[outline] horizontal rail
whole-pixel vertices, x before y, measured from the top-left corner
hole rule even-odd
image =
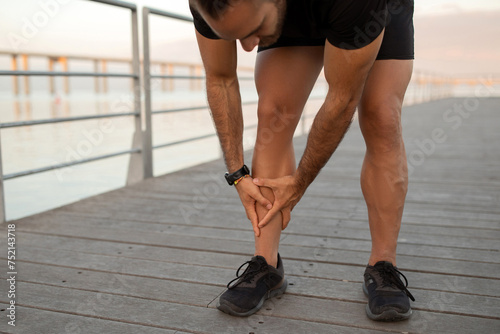
[[[129,116],[136,116],[140,115],[140,112],[129,112],[125,113],[120,113],[106,114],[96,115],[82,116],[63,118],[48,119],[28,121],[10,122],[4,123],[0,123],[0,128],[9,128],[27,126],[65,122],[86,120],[106,118],[120,117]]]
[[[199,110],[208,109],[209,107],[208,105],[205,105],[201,106],[191,107],[181,108],[171,109],[154,111],[150,112],[153,114],[172,113],[182,112],[189,111]],[[259,102],[255,101],[249,101],[247,102],[243,102],[242,105],[249,105],[256,104]]]
[[[171,18],[188,22],[193,22],[193,19],[189,17],[161,10],[148,7],[146,7],[150,14],[153,14]]]
[[[173,75],[150,75],[150,78],[170,79],[206,79],[206,76],[191,76]],[[238,77],[238,80],[254,80],[254,77]]]
[[[135,4],[117,0],[90,0],[90,1],[99,3],[106,4],[119,7],[131,9],[131,10],[135,11],[137,10],[137,6]]]
[[[181,144],[190,142],[204,139],[214,137],[218,134],[215,133],[210,133],[212,134],[208,134],[196,137],[192,137],[187,139],[182,140],[154,146],[152,147],[155,149],[168,147]],[[258,127],[258,124],[253,124],[245,127],[244,126],[244,130],[248,130],[253,129]],[[304,117],[307,118],[311,116],[307,115]]]
[[[137,78],[138,76],[133,74],[119,73],[110,73],[88,72],[64,72],[42,71],[0,71],[0,76],[65,76],[69,77],[73,76],[88,77],[118,77],[133,78]],[[206,79],[206,76],[196,76],[174,75],[150,75],[150,78],[171,79],[198,79],[202,80]],[[253,77],[239,77],[238,80],[253,80]]]
[[[67,55],[62,55],[48,53],[38,52],[17,52],[9,50],[4,50],[0,49],[0,55],[4,55],[17,56],[24,55],[32,57],[43,57],[57,59],[61,58],[65,58],[69,60],[86,60],[90,61],[103,60],[109,62],[128,63],[133,62],[131,58],[100,57],[81,56]],[[195,63],[175,61],[155,60],[151,60],[150,63],[152,64],[159,65],[166,64],[180,67],[199,66],[201,63]],[[249,71],[253,72],[254,68],[247,66],[243,66],[239,65],[237,70],[245,71]]]
[[[156,149],[168,147],[177,145],[190,142],[208,138],[217,136],[216,135],[216,133],[213,133],[209,134],[196,137],[192,137],[184,140],[177,141],[159,145],[153,146],[153,149]]]
[[[93,77],[117,77],[136,78],[139,76],[134,74],[116,73],[106,73],[84,72],[64,72],[42,71],[0,71],[0,75],[7,76],[66,76],[70,76]]]
[[[40,173],[56,169],[59,169],[72,166],[81,164],[105,159],[122,155],[134,153],[138,153],[143,150],[139,148],[135,148],[137,149],[132,149],[118,152],[99,156],[70,162],[45,167],[34,169],[24,171],[15,173],[7,174],[3,176],[3,180],[7,180],[29,175]]]

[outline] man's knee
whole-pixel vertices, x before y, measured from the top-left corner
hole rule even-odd
[[[300,112],[298,112],[292,107],[285,104],[280,105],[275,103],[267,102],[260,102],[258,109],[258,135],[257,142],[263,144],[267,144],[279,138],[287,138],[291,140],[297,124],[300,118]]]
[[[366,143],[368,149],[387,151],[391,151],[395,149],[400,149],[402,145],[401,107],[401,105],[397,103],[379,103],[367,104],[360,107],[359,121]]]

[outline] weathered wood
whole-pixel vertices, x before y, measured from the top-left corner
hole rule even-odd
[[[161,334],[187,334],[186,332],[164,329],[109,320],[101,319],[98,316],[94,317],[83,316],[71,314],[71,310],[49,311],[43,309],[17,306],[17,318],[15,327],[8,325],[5,320],[0,322],[0,332],[16,334],[23,333],[46,333],[69,334],[119,334],[128,333]],[[2,309],[8,306],[6,304],[0,303]]]
[[[404,244],[399,246],[398,253],[400,255],[413,256],[417,257],[441,259],[449,259],[459,261],[472,261],[486,263],[500,263],[500,259],[497,252],[493,251],[488,251],[428,246],[418,245]],[[72,249],[71,245],[81,242],[90,244],[108,243],[105,239],[98,240],[96,239],[76,239],[72,236],[67,237],[61,236],[55,236],[26,232],[22,232],[21,237],[26,243],[46,248],[61,249]],[[318,245],[324,245],[319,249],[323,252],[316,252],[324,256],[323,251],[335,253],[339,249],[339,245],[335,244],[332,239],[328,239],[325,245],[324,237],[320,239]],[[369,245],[356,242],[348,243],[343,244],[347,246],[344,250],[351,250],[363,253],[369,251]],[[147,226],[146,229],[155,230],[159,233],[168,233],[172,226],[159,225],[163,227],[158,229],[154,227]],[[169,247],[171,244],[163,244],[162,247]],[[191,243],[187,243],[183,246],[187,248]],[[197,242],[196,237],[192,243]],[[124,224],[122,228],[127,227]],[[65,248],[60,248],[64,245]]]
[[[179,205],[198,206],[203,205],[209,209],[216,200],[212,197],[217,194],[217,205],[221,205],[216,210],[222,213],[227,212],[239,212],[238,203],[233,192],[229,198],[221,195],[223,190],[219,188],[213,193],[203,193],[201,189],[211,189],[215,184],[201,183],[202,187],[187,194],[173,193],[169,195],[161,194],[161,198],[153,198],[151,194],[142,197],[140,193],[134,195],[132,192],[126,193],[116,193],[117,201],[112,200],[114,196],[110,194],[108,202],[99,204],[100,202],[96,200],[83,203],[81,207],[73,208],[66,208],[66,211],[84,211],[88,205],[89,212],[101,211],[107,208],[111,210],[121,208],[123,203],[133,197],[138,202],[132,207],[139,208],[139,213],[145,210],[145,206],[151,210],[158,209],[164,213],[169,209],[178,209]],[[367,220],[365,204],[361,198],[344,198],[338,197],[327,199],[308,195],[305,202],[299,204],[294,212],[294,216],[300,216],[334,218],[340,217],[361,220]],[[490,222],[486,227],[500,229],[500,224],[496,218],[498,214],[494,212],[486,212],[478,208],[466,210],[462,207],[431,204],[408,204],[405,219],[413,217],[432,221],[436,219],[442,220],[447,218],[452,223],[465,221],[470,225],[470,220]],[[176,207],[169,205],[167,201],[174,201]],[[131,206],[127,211],[133,211]]]
[[[448,99],[404,109],[403,122],[406,147],[412,172],[398,248],[398,266],[409,279],[409,287],[418,300],[412,306],[416,313],[410,321],[393,324],[371,322],[364,314],[366,299],[360,288],[363,273],[371,248],[366,206],[359,185],[359,175],[365,149],[359,126],[355,123],[336,153],[294,211],[292,224],[283,232],[280,248],[290,286],[283,298],[269,301],[257,315],[244,319],[230,317],[215,310],[213,301],[235,274],[236,268],[253,254],[253,235],[235,190],[225,184],[222,177],[225,167],[221,159],[175,173],[151,179],[44,213],[16,221],[19,305],[20,319],[26,314],[23,331],[31,332],[55,322],[75,322],[85,329],[87,325],[96,322],[95,332],[127,331],[169,333],[174,331],[205,333],[357,333],[361,332],[468,333],[498,333],[500,329],[500,181],[498,174],[500,155],[500,133],[495,125],[500,123],[499,99],[468,100],[478,104],[455,130],[444,117],[445,112],[458,104],[463,106],[467,99]],[[415,164],[415,155],[436,128],[442,128],[446,137],[445,143],[436,143],[429,154],[424,153],[422,164]],[[298,160],[306,144],[304,136],[294,138]],[[0,289],[5,292],[5,274],[0,273]],[[245,161],[251,161],[252,152],[245,152]],[[5,248],[6,240],[0,237],[0,247]],[[5,294],[0,301],[7,302]]]
[[[142,227],[138,226],[134,229],[117,229],[89,224],[85,227],[81,224],[76,224],[54,221],[49,224],[40,224],[30,227],[30,231],[35,231],[52,235],[71,236],[75,233],[82,237],[97,239],[143,243],[147,243],[159,245],[176,245],[184,248],[221,250],[230,251],[234,249],[239,249],[244,243],[250,250],[253,243],[251,231],[225,230],[187,226],[171,226],[165,234],[163,229],[154,231],[147,226]],[[367,260],[367,254],[359,251],[361,250],[368,251],[371,243],[369,240],[358,240],[330,237],[318,237],[291,235],[283,235],[281,246],[299,247],[306,248],[312,252],[320,252],[327,255],[331,261],[343,263],[365,264]],[[420,270],[443,272],[447,272],[459,274],[466,274],[472,271],[480,277],[500,277],[500,264],[471,262],[464,266],[458,261],[444,259],[424,258],[408,255],[400,255],[400,259],[403,265],[410,267],[414,266]],[[495,243],[491,240],[482,240],[485,246],[491,243],[492,248],[497,246],[499,242]],[[402,239],[399,244],[401,248],[408,242]],[[443,245],[448,239],[443,237]],[[183,240],[183,244],[179,244],[178,240]],[[19,231],[23,231],[23,227],[19,227]],[[460,247],[460,241],[455,244]],[[478,238],[477,245],[481,246]],[[466,241],[472,243],[474,239]],[[223,244],[219,240],[224,240]]]
[[[368,320],[364,314],[364,303],[356,303],[345,301],[309,297],[286,294],[281,298],[269,301],[258,315],[249,318],[235,319],[214,310],[212,305],[210,308],[189,305],[188,301],[184,303],[174,303],[156,299],[148,299],[91,291],[20,282],[19,289],[31,297],[26,303],[30,306],[55,311],[71,310],[76,314],[138,324],[145,326],[152,325],[167,329],[194,330],[211,333],[227,332],[227,326],[236,326],[238,332],[256,329],[258,324],[267,324],[263,330],[275,333],[285,333],[284,329],[290,331],[292,326],[302,333],[306,324],[314,328],[311,322],[329,324],[330,330],[336,332],[334,327],[341,326],[336,330],[361,333],[360,329],[421,332],[425,325],[425,332],[436,332],[445,333],[470,332],[480,327],[484,333],[496,333],[500,320],[468,316],[421,311],[415,311],[415,316],[411,322],[396,323],[389,325]],[[309,309],[314,307],[316,312],[303,312],[304,308]]]
[[[116,272],[123,270],[130,274],[181,279],[184,274],[184,280],[194,282],[201,278],[203,283],[220,284],[234,276],[235,269],[249,257],[248,253],[238,253],[238,251],[217,253],[204,250],[191,250],[128,244],[103,245],[102,243],[87,244],[94,247],[86,251],[82,250],[83,246],[76,247],[79,251],[46,249],[26,246],[25,253],[19,254],[31,262],[43,264],[68,266],[80,268]],[[293,247],[282,247],[282,253],[290,255],[285,260],[287,275],[322,278],[330,280],[361,282],[364,265],[359,265],[325,262],[318,262],[322,257],[310,251]],[[399,268],[407,273],[411,287],[439,291],[464,293],[500,297],[500,286],[490,279],[465,276],[413,271],[407,271],[403,268]],[[202,266],[201,270],[191,273],[192,265]],[[223,268],[227,269],[224,276],[220,276]],[[181,276],[168,276],[176,273]],[[161,261],[162,267],[157,268]]]
[[[27,228],[28,224],[40,225],[54,221],[68,221],[76,224],[79,222],[95,226],[133,228],[143,230],[145,225],[152,229],[161,230],[175,228],[175,226],[187,226],[234,230],[248,230],[250,225],[246,219],[234,220],[235,224],[228,226],[224,219],[205,219],[192,222],[186,222],[178,218],[170,216],[166,219],[154,219],[150,215],[136,218],[124,215],[120,216],[116,215],[112,217],[102,217],[91,214],[68,212],[60,212],[55,214],[40,216],[33,220],[23,219],[22,227]],[[304,219],[294,216],[293,220],[283,234],[345,238],[349,238],[357,240],[370,240],[370,234],[366,227],[368,223],[364,221],[333,219],[312,218]],[[483,239],[500,240],[500,231],[492,229],[480,228],[424,225],[403,221],[402,228],[400,235],[401,239],[406,239],[407,235],[425,238],[430,235],[435,237],[440,236]],[[442,248],[440,244],[438,247],[432,246],[433,250]]]
[[[267,316],[260,317],[258,322],[254,323],[255,318],[237,318],[226,315],[211,308],[195,306],[109,294],[20,282],[19,290],[30,296],[29,306],[54,311],[61,311],[73,310],[76,314],[89,317],[95,317],[127,323],[145,326],[152,326],[165,329],[187,331],[198,333],[234,333],[267,332],[288,334],[292,328],[296,331],[302,333],[374,333],[373,328],[356,328],[328,323],[312,322],[296,319]]]
[[[153,192],[139,192],[134,194],[135,187],[126,191],[119,190],[106,194],[106,200],[103,204],[101,196],[83,201],[79,206],[69,206],[64,209],[79,212],[90,212],[112,210],[119,211],[123,210],[131,212],[132,211],[140,213],[149,211],[160,210],[164,215],[168,209],[174,209],[168,214],[176,214],[175,209],[179,209],[179,205],[193,206],[203,204],[205,209],[209,211],[212,206],[216,211],[227,212],[240,212],[239,203],[233,189],[229,189],[225,184],[218,183],[213,179],[197,182],[198,187],[187,187],[191,189],[184,194],[172,190],[172,194],[159,193],[163,198],[155,198]],[[461,224],[469,227],[472,221],[477,222],[479,227],[483,227],[500,229],[500,223],[497,212],[486,212],[480,208],[465,210],[463,206],[426,203],[411,203],[406,205],[405,219],[417,218],[426,222],[433,222],[437,219],[440,223],[453,224]],[[305,196],[304,200],[297,207],[293,215],[300,216],[365,220],[367,216],[364,202],[361,197],[353,198],[336,197],[332,199]],[[165,180],[159,178],[157,182],[164,184],[164,193],[171,190],[169,185],[176,177],[172,177]],[[188,180],[177,179],[178,182],[185,184]],[[123,204],[137,203],[129,207]],[[131,201],[132,196],[135,201]]]
[[[183,252],[172,250],[164,253],[169,259],[184,255],[183,263],[161,264],[151,267],[149,272],[141,274],[140,270],[134,270],[133,265],[137,263],[132,261],[130,266],[124,265],[117,268],[94,268],[90,270],[80,268],[92,262],[81,262],[73,264],[69,267],[59,267],[65,263],[60,263],[48,264],[22,263],[22,277],[28,277],[28,282],[96,291],[199,306],[209,305],[225,288],[225,282],[233,278],[235,269],[226,266],[214,268],[217,264],[214,255],[212,262],[205,254],[195,254],[196,259],[190,260],[192,252]],[[315,269],[306,262],[294,261],[285,261],[286,270],[300,274],[288,275],[289,287],[288,294],[363,303],[367,300],[361,290],[361,280],[353,281],[305,276],[299,273],[305,268],[309,270],[309,275],[314,275]],[[445,291],[410,288],[418,301],[413,304],[416,309],[454,314],[465,314],[495,318],[499,319],[500,298],[474,295]],[[193,279],[206,273],[205,267],[209,265],[213,268],[209,279],[201,282]],[[241,257],[228,255],[221,257],[233,264]],[[449,278],[447,284],[451,286],[462,283]],[[143,265],[148,267],[149,261],[145,261]],[[186,270],[190,270],[191,274],[186,275]],[[187,264],[189,269],[181,269]],[[94,282],[99,282],[98,287]]]

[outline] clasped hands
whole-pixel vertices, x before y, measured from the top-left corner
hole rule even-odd
[[[256,237],[260,237],[260,229],[265,226],[280,212],[282,213],[282,229],[286,229],[291,217],[291,212],[296,204],[298,203],[304,193],[305,189],[299,185],[294,175],[281,177],[276,179],[254,178],[246,178],[239,182],[236,188],[246,212],[247,217],[251,222]],[[260,187],[268,187],[274,192],[274,203],[272,203],[261,194]],[[268,209],[268,213],[259,221],[256,208],[257,203]]]

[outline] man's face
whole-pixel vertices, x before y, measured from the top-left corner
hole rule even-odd
[[[268,46],[276,42],[281,34],[286,10],[286,0],[276,0],[272,1],[256,0],[235,0],[233,4],[217,19],[212,18],[201,11],[200,13],[215,33],[224,40],[239,40],[242,46],[245,51],[252,51],[257,45],[262,46]]]

